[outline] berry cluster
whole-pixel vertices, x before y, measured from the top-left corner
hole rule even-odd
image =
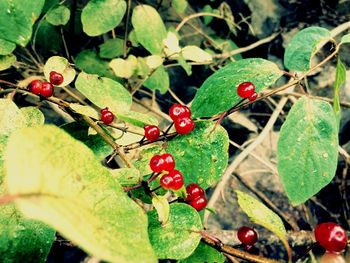
[[[172,120],[173,120],[176,132],[180,134],[185,134],[189,133],[193,130],[195,125],[193,120],[191,117],[191,112],[189,108],[187,106],[179,104],[173,104],[169,110],[169,115]]]
[[[237,237],[245,247],[246,250],[248,250],[256,243],[258,239],[258,235],[256,231],[254,229],[247,226],[243,226],[239,228],[237,232]]]
[[[258,96],[258,95],[255,91],[255,87],[253,83],[249,82],[242,82],[244,83],[240,83],[237,88],[237,93],[239,97],[246,99],[247,97],[249,101],[255,101]]]
[[[186,190],[187,196],[185,200],[186,202],[198,211],[199,211],[205,208],[207,204],[207,200],[205,196],[204,190],[197,184],[193,183],[186,185]]]
[[[331,222],[326,222],[328,223],[322,223],[316,226],[315,230],[314,231],[316,241],[325,249],[330,252],[340,252],[346,248],[348,239],[347,236],[346,231],[339,225],[335,223]]]
[[[30,88],[29,86],[30,91],[34,94],[43,96],[44,97],[50,97],[53,95],[54,91],[54,86],[52,85],[58,85],[62,84],[64,80],[63,75],[57,72],[51,70],[50,75],[50,82],[43,82],[39,80],[33,80],[30,84]]]
[[[100,111],[101,115],[101,121],[105,124],[107,125],[113,122],[114,118],[114,115],[107,107],[105,108]]]

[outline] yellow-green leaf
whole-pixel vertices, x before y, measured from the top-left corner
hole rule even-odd
[[[212,56],[208,53],[200,48],[196,46],[185,46],[181,51],[182,55],[185,60],[188,60],[201,63],[205,62],[209,62],[212,60]]]
[[[16,61],[16,56],[12,54],[8,54],[10,55],[0,55],[0,71],[5,70],[11,67]]]
[[[158,196],[154,194],[152,199],[152,203],[156,210],[158,214],[158,218],[159,222],[163,225],[168,221],[170,209],[169,203],[167,199],[163,196]]]

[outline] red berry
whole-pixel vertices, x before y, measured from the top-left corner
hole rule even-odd
[[[165,163],[164,166],[164,170],[169,171],[170,171],[174,170],[175,166],[175,161],[172,155],[168,153],[164,153],[166,154],[162,154],[161,156],[163,159]]]
[[[51,71],[50,74],[50,83],[52,83],[54,85],[59,85],[63,83],[64,79],[63,75],[55,71]]]
[[[164,169],[165,162],[163,158],[159,155],[156,155],[152,157],[150,161],[150,167],[153,172],[158,173],[162,172]]]
[[[206,200],[205,196],[199,196],[189,202],[190,205],[198,211],[199,211],[205,208],[207,204],[207,198]]]
[[[253,83],[249,82],[244,82],[240,84],[239,84],[237,88],[237,94],[242,98],[248,98],[252,96],[255,92],[255,87]]]
[[[39,80],[34,80],[30,83],[30,87],[29,88],[32,93],[38,95],[41,93],[42,87],[42,82]]]
[[[346,231],[339,225],[335,223],[331,222],[326,222],[328,223],[322,223],[316,226],[314,232],[316,240],[322,247],[328,251],[333,252],[339,252],[345,249],[345,248],[347,244],[347,238]]]
[[[187,106],[179,104],[174,104],[170,107],[169,111],[169,115],[173,121],[174,121],[180,118],[187,117],[191,117],[191,112],[189,108]]]
[[[105,107],[107,108],[101,109],[100,113],[102,114],[109,111],[108,107]]]
[[[243,226],[239,228],[237,234],[238,239],[245,245],[249,245],[251,246],[255,244],[257,242],[258,236],[257,232],[253,229],[249,227],[245,226]]]
[[[189,133],[193,130],[195,125],[193,121],[190,117],[182,117],[184,118],[177,119],[174,121],[174,125],[177,132],[177,133],[181,134],[185,134]]]
[[[257,99],[258,95],[255,91],[248,99],[250,101],[255,101]]]
[[[107,110],[106,111],[102,110],[101,113],[101,119],[103,123],[107,125],[113,122],[114,118],[114,114],[111,111]]]
[[[144,128],[144,135],[147,139],[148,140],[152,142],[158,139],[160,135],[160,130],[157,126],[153,125],[146,125]]]
[[[172,177],[173,178],[173,182],[171,188],[174,190],[178,190],[184,185],[184,181],[183,176],[180,171],[176,170],[171,170],[168,175]]]
[[[50,97],[52,96],[54,92],[54,88],[52,84],[49,82],[43,82],[42,85],[41,93],[40,94],[45,97]]]
[[[160,179],[160,183],[163,188],[167,189],[171,189],[174,183],[174,181],[173,177],[168,174],[163,175]]]
[[[190,201],[195,199],[196,198],[200,196],[205,196],[204,191],[198,184],[193,183],[186,185],[186,192],[187,194],[186,201]]]

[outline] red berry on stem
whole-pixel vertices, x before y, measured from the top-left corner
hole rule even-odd
[[[164,153],[166,154],[162,154],[161,156],[163,159],[165,163],[164,166],[164,170],[169,171],[170,171],[174,170],[175,166],[175,161],[172,155],[168,153]]]
[[[160,179],[160,183],[163,188],[167,189],[171,189],[174,183],[174,181],[173,177],[168,174],[163,175]]]
[[[168,175],[172,177],[173,178],[173,182],[171,188],[174,190],[178,190],[184,185],[184,181],[183,176],[180,171],[176,170],[171,170]]]
[[[150,167],[153,172],[158,173],[162,172],[164,169],[165,162],[163,158],[159,155],[156,155],[152,157],[150,161]]]
[[[103,109],[101,109],[100,113],[102,114],[108,111],[109,111],[108,107],[107,107]]]
[[[144,128],[144,135],[147,139],[148,140],[152,142],[158,139],[160,135],[160,130],[157,126],[153,125],[146,125]]]
[[[206,200],[205,196],[199,196],[189,202],[190,205],[198,211],[199,211],[205,208],[207,204],[207,198]]]
[[[170,118],[174,121],[180,118],[187,117],[191,117],[191,112],[189,108],[187,106],[179,104],[174,104],[170,107],[169,112],[169,114]]]
[[[200,196],[205,196],[204,190],[197,184],[193,183],[186,185],[186,192],[187,194],[186,201],[190,201],[195,199],[196,198]]]
[[[195,125],[192,119],[188,117],[183,117],[185,118],[176,119],[174,122],[175,130],[180,134],[184,134],[182,135],[189,133],[193,130]]]
[[[38,95],[41,93],[42,87],[42,82],[39,80],[34,80],[30,83],[30,87],[29,88],[32,93]]]
[[[239,228],[237,234],[238,239],[245,245],[249,245],[251,246],[255,244],[257,242],[258,236],[257,232],[253,229],[249,227],[245,226],[243,226]]]
[[[257,99],[258,95],[255,91],[248,99],[250,101],[255,101]]]
[[[242,98],[248,98],[252,96],[255,92],[255,87],[253,83],[249,82],[242,82],[244,83],[240,83],[237,88],[237,94]]]
[[[52,84],[49,82],[43,82],[42,85],[41,93],[40,94],[45,97],[47,97],[47,98],[52,96],[54,92],[54,88]]]
[[[345,249],[345,248],[347,244],[347,238],[346,231],[339,225],[335,223],[331,222],[326,222],[328,223],[322,223],[316,226],[314,232],[316,240],[322,247],[328,251],[333,252],[339,252]]]
[[[104,111],[106,110],[102,110],[101,113],[101,119],[103,123],[107,125],[113,122],[114,118],[114,114],[110,111],[108,110]]]
[[[51,71],[50,74],[50,83],[52,83],[54,85],[59,85],[63,83],[64,79],[63,75],[55,71]]]

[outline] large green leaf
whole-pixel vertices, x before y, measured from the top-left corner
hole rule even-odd
[[[225,261],[225,256],[217,250],[214,248],[202,242],[200,242],[198,246],[194,252],[191,256],[183,260],[180,260],[179,263],[197,263],[201,262],[210,263],[224,263]]]
[[[338,151],[338,130],[336,118],[332,108],[330,104],[324,101],[301,97],[293,106],[288,115],[287,119],[282,126],[278,143],[278,169],[281,180],[287,195],[293,205],[297,205],[302,203],[317,193],[333,179],[337,167]]]
[[[166,28],[158,12],[152,7],[148,5],[139,5],[134,8],[131,21],[133,26],[136,33],[137,38],[138,42],[152,54],[161,55],[163,50],[163,41],[167,36]]]
[[[339,127],[341,116],[340,97],[340,90],[341,86],[345,83],[346,79],[346,70],[345,66],[342,62],[340,58],[338,58],[336,69],[336,76],[334,86],[334,101],[333,108],[337,119],[338,125]]]
[[[121,22],[126,10],[126,2],[123,0],[90,0],[83,10],[81,15],[81,19],[84,31],[87,35],[92,36],[97,36],[107,32],[118,26],[120,22]]]
[[[129,92],[119,83],[115,81],[108,78],[100,77],[98,75],[88,74],[81,72],[78,77],[75,83],[76,88],[85,96],[92,102],[99,107],[102,108],[108,107],[112,112],[116,113],[121,112],[128,111],[130,107],[132,102],[132,98]]]
[[[99,45],[99,55],[101,58],[105,58],[110,59],[118,57],[124,54],[124,41],[123,39],[115,38],[114,39],[110,39],[104,42],[103,44]]]
[[[74,69],[66,58],[59,56],[51,56],[46,62],[44,66],[44,73],[45,77],[49,82],[50,78],[50,73],[51,71],[55,71],[63,75],[64,79],[62,83],[59,85],[60,87],[69,85],[74,79],[76,74],[76,73],[75,69]]]
[[[249,217],[254,223],[261,225],[276,234],[281,240],[286,248],[288,252],[289,256],[291,256],[291,250],[286,237],[287,233],[283,223],[281,219],[278,215],[256,199],[248,194],[242,192],[237,190],[236,192],[238,199],[238,203],[241,208]]]
[[[3,39],[0,39],[0,54],[1,56],[6,55],[8,55],[13,52],[13,51],[16,47],[16,45],[14,43],[7,41]]]
[[[69,21],[70,15],[70,11],[67,7],[63,5],[59,5],[59,6],[51,10],[50,11],[47,15],[46,18],[49,23],[55,26],[64,25]]]
[[[275,83],[276,80],[281,77],[282,73],[280,69],[272,62],[259,58],[250,58],[237,61],[229,64],[216,72],[205,81],[197,92],[192,104],[191,109],[194,117],[209,117],[228,110],[242,99],[237,94],[236,88],[240,83],[248,81],[252,82],[256,88],[256,92],[259,92],[265,88]]]
[[[37,18],[39,17],[42,8],[44,4],[45,0],[33,0],[29,1],[17,0],[0,0],[0,38],[8,41],[13,42],[24,47],[29,41],[31,37],[32,33],[32,26]]]
[[[149,222],[149,226],[148,230],[151,243],[159,259],[183,259],[192,254],[200,242],[201,236],[198,232],[203,229],[200,217],[197,211],[189,205],[178,203],[176,204],[171,204],[169,217],[167,222],[163,226],[158,220],[158,215],[156,209],[148,213]]]
[[[171,153],[174,157],[177,169],[183,173],[184,179],[186,184],[193,183],[198,183],[201,187],[205,189],[211,186],[218,181],[227,166],[228,158],[228,135],[225,129],[220,126],[214,128],[215,124],[206,120],[205,122],[196,122],[195,130],[186,135],[179,136],[168,142],[167,152]]]
[[[149,242],[147,231],[147,218],[143,210],[127,196],[121,187],[95,157],[90,149],[80,142],[74,139],[64,131],[54,126],[42,126],[33,128],[24,128],[10,136],[5,154],[6,180],[10,194],[21,196],[14,201],[20,211],[27,217],[40,220],[54,227],[64,236],[91,254],[103,260],[114,262],[156,262],[156,258]]]
[[[5,56],[0,55],[0,71],[5,70],[11,67],[16,61],[16,56],[12,54],[8,54],[10,55],[3,55]]]
[[[291,41],[288,45],[285,51],[284,58],[284,63],[286,67],[290,70],[301,71],[306,71],[310,68],[311,64],[311,59],[314,54],[317,50],[317,46],[320,42],[330,40],[331,38],[330,31],[324,28],[318,27],[310,27],[300,31],[293,37]]]
[[[148,114],[145,114],[133,111],[126,111],[124,112],[116,113],[117,117],[121,120],[143,128],[146,125],[157,125],[159,124],[157,118]]]
[[[162,94],[166,93],[169,88],[170,84],[169,75],[164,66],[162,65],[155,70],[155,72],[144,82],[144,86],[152,90],[159,90]]]

